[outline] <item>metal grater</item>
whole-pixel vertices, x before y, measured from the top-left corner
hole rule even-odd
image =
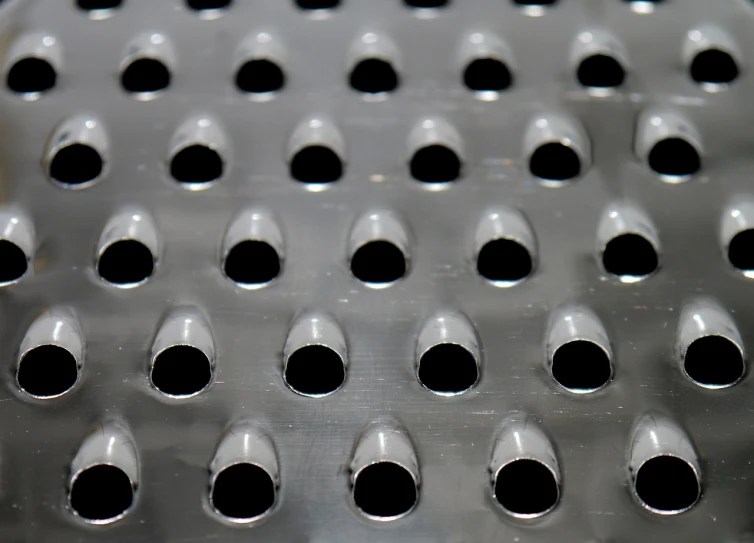
[[[754,4],[748,0],[544,0],[538,5],[520,0],[5,0],[0,7],[3,63],[0,236],[0,350],[5,382],[0,403],[0,540],[7,542],[399,542],[744,542],[754,530],[752,391],[744,351],[754,343],[748,294],[754,271],[754,193],[751,186],[749,51],[754,50]]]

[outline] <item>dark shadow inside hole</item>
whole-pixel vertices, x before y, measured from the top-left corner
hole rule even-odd
[[[654,145],[650,152],[648,159],[649,165],[652,170],[661,175],[672,176],[676,177],[681,176],[693,175],[699,171],[701,167],[701,160],[699,155],[695,148],[690,143],[683,139],[679,138],[669,138],[660,141]]]
[[[446,7],[450,2],[450,0],[404,0],[407,6],[415,8],[437,8]]]
[[[576,340],[564,344],[557,348],[553,356],[551,369],[553,377],[564,388],[577,391],[592,391],[600,388],[607,384],[611,376],[611,368],[610,359],[603,349],[596,344],[586,340]]]
[[[361,246],[353,255],[351,261],[351,270],[353,275],[362,282],[379,284],[384,283],[389,283],[399,280],[406,274],[407,268],[405,256],[399,248],[389,241],[379,240],[369,242]]]
[[[682,459],[671,456],[659,456],[646,461],[639,469],[636,475],[635,488],[637,494],[642,501],[651,508],[661,511],[680,511],[691,507],[698,499],[700,490],[695,473],[691,466]]]
[[[198,184],[207,183],[219,179],[223,174],[224,165],[222,158],[218,152],[204,145],[195,144],[184,148],[175,154],[172,159],[170,165],[170,172],[172,177],[177,181],[181,183],[192,184]]]
[[[6,83],[9,89],[14,92],[19,94],[28,93],[45,92],[51,89],[55,86],[57,78],[57,73],[51,64],[45,60],[38,58],[29,57],[18,60],[8,71]]]
[[[645,238],[639,234],[627,233],[618,236],[609,241],[605,248],[603,255],[603,266],[607,272],[620,277],[645,277],[655,272],[659,264],[659,258],[653,245]]]
[[[533,176],[544,180],[553,181],[566,181],[577,177],[581,171],[581,164],[578,154],[571,148],[563,144],[551,142],[543,144],[534,151],[529,160],[529,167],[530,171]]]
[[[150,250],[141,242],[134,240],[120,240],[109,245],[99,257],[97,265],[98,274],[106,281],[110,283],[122,285],[141,283],[152,275],[154,268],[154,258]]]
[[[512,75],[506,64],[497,59],[489,58],[483,58],[474,60],[468,64],[464,72],[464,83],[470,90],[477,91],[503,91],[511,86],[513,79]]]
[[[754,229],[749,229],[737,233],[731,240],[728,249],[728,257],[731,264],[738,269],[742,271],[749,271],[754,270]]]
[[[292,178],[300,182],[317,184],[334,182],[341,178],[343,174],[343,165],[338,155],[331,149],[322,145],[312,145],[303,148],[294,155],[290,164],[290,174]]]
[[[133,488],[127,475],[120,469],[114,466],[101,464],[91,467],[80,473],[73,483],[70,493],[70,506],[80,516],[85,519],[95,521],[102,521],[115,518],[123,514],[133,505]]]
[[[275,486],[269,474],[261,467],[247,463],[242,463],[230,466],[221,471],[217,476],[213,486],[211,498],[213,505],[217,511],[226,517],[236,519],[250,519],[260,516],[272,508],[275,502]]]
[[[285,380],[292,389],[302,394],[316,396],[329,394],[341,387],[346,377],[346,372],[343,362],[340,357],[334,350],[322,345],[309,345],[300,348],[293,352],[287,360],[285,371]]]
[[[208,358],[202,351],[194,347],[186,345],[175,345],[164,350],[155,358],[151,374],[152,384],[162,393],[174,396],[189,396],[200,392],[209,385],[212,377],[212,372]]]
[[[340,0],[296,0],[296,4],[300,9],[309,10],[329,9],[337,7],[340,3]]]
[[[690,69],[690,73],[693,80],[699,83],[704,83],[723,84],[732,82],[739,76],[739,69],[736,62],[731,55],[715,48],[700,52],[693,59]]]
[[[31,395],[39,397],[53,397],[64,393],[74,386],[78,378],[78,365],[74,356],[67,350],[61,347],[53,345],[41,345],[27,352],[19,362],[17,377],[19,387]]]
[[[580,84],[585,87],[604,88],[618,87],[622,85],[625,79],[625,72],[622,66],[618,60],[611,56],[603,54],[597,54],[585,58],[580,64],[577,71],[577,78]]]
[[[527,277],[533,272],[533,263],[532,258],[528,250],[518,242],[510,239],[495,239],[486,243],[479,252],[477,260],[477,270],[480,275],[489,281],[500,282],[517,282]]]
[[[421,148],[416,151],[411,160],[410,165],[411,176],[416,180],[427,183],[438,183],[451,182],[456,180],[460,177],[462,165],[459,157],[453,150],[443,145],[433,144]]]
[[[28,269],[28,265],[27,258],[23,250],[14,243],[7,240],[0,240],[0,283],[7,283],[15,281],[24,276]]]
[[[224,265],[224,271],[226,276],[233,281],[240,284],[262,284],[270,282],[279,275],[281,269],[279,256],[273,247],[266,242],[253,240],[245,240],[235,245],[230,251],[226,257]]]
[[[77,0],[76,3],[79,9],[87,11],[98,10],[111,9],[119,7],[122,5],[122,0]]]
[[[237,88],[242,91],[248,93],[265,93],[278,91],[283,88],[285,81],[284,73],[279,65],[272,61],[265,59],[256,59],[245,62],[238,70],[235,81]]]
[[[422,355],[419,363],[418,372],[419,381],[431,391],[442,394],[451,394],[464,392],[476,384],[479,376],[477,364],[473,355],[466,348],[455,344],[445,343],[433,346]]]
[[[496,499],[502,507],[513,514],[522,515],[537,515],[542,514],[554,507],[558,500],[559,492],[557,483],[553,474],[545,465],[537,461],[528,459],[522,459],[511,462],[500,469],[495,480],[494,493]]]
[[[513,3],[517,5],[528,6],[550,6],[556,4],[558,0],[513,0]]]
[[[350,86],[354,89],[360,92],[372,94],[395,91],[399,84],[399,80],[398,75],[390,62],[380,59],[372,58],[360,61],[353,69],[349,77]]]
[[[103,161],[99,153],[93,148],[85,144],[74,143],[58,150],[51,161],[49,168],[51,178],[66,185],[78,185],[92,181],[101,175],[103,167]]]
[[[187,0],[187,6],[191,9],[197,11],[219,9],[228,8],[231,4],[233,0]]]
[[[406,469],[392,462],[380,462],[366,467],[359,472],[354,483],[353,496],[356,506],[367,515],[385,518],[395,517],[406,513],[412,509],[417,502],[418,494],[414,479]]]
[[[733,384],[741,378],[745,370],[744,362],[740,349],[730,340],[721,336],[705,336],[692,342],[686,352],[684,359],[684,368],[689,377],[701,385],[712,386],[728,386]]]
[[[128,93],[141,93],[156,92],[165,89],[170,85],[171,75],[167,67],[159,60],[148,58],[143,58],[132,61],[121,75],[121,85]]]

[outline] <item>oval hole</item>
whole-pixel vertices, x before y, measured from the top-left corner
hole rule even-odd
[[[318,10],[335,8],[340,4],[340,0],[296,0],[296,4],[300,9],[307,10]]]
[[[716,49],[711,49],[701,52],[696,55],[691,63],[690,72],[692,79],[698,83],[725,84],[733,82],[739,76],[739,69],[736,62],[731,55],[723,51]]]
[[[338,155],[331,149],[325,146],[319,145],[311,145],[299,150],[293,157],[290,164],[290,176],[299,182],[317,184],[334,182],[340,179],[343,173],[343,165]]]
[[[713,388],[721,388],[733,385],[742,378],[745,371],[745,364],[741,351],[735,343],[723,336],[706,336],[695,340],[688,347],[684,357],[684,368],[688,376],[694,381],[702,386]]]
[[[606,246],[602,258],[604,267],[607,272],[622,278],[644,278],[655,272],[659,265],[659,258],[655,249],[651,242],[641,235],[633,233],[628,233],[617,236],[609,241]]]
[[[362,282],[376,284],[385,284],[394,282],[405,276],[407,269],[405,256],[399,248],[390,241],[378,240],[369,242],[359,247],[352,257],[351,262],[351,270],[353,275]]]
[[[559,498],[559,491],[557,482],[551,470],[539,461],[528,459],[519,459],[511,462],[502,467],[497,474],[494,487],[494,495],[497,502],[507,511],[516,516],[531,517],[542,515],[552,509],[556,504]]]
[[[486,243],[479,252],[477,259],[477,270],[480,275],[491,282],[506,284],[512,284],[522,280],[529,276],[533,270],[533,261],[529,252],[523,245],[516,241],[508,239],[496,239]]]
[[[343,385],[346,375],[346,371],[342,360],[336,351],[322,345],[307,345],[296,350],[288,358],[285,369],[285,382],[297,393],[308,396],[319,397],[333,393]]]
[[[383,60],[374,58],[360,61],[353,69],[349,77],[350,86],[359,92],[371,94],[390,92],[394,91],[398,87],[399,81],[398,75],[390,62]]]
[[[78,474],[72,485],[70,493],[70,506],[81,517],[90,521],[104,521],[116,519],[128,511],[133,504],[134,494],[130,479],[121,469],[114,466],[101,464],[90,467]]]
[[[76,0],[76,4],[79,9],[87,11],[102,10],[118,8],[122,5],[122,0]]]
[[[189,8],[195,11],[199,11],[221,9],[226,8],[230,6],[233,0],[187,0],[186,3]]]
[[[535,177],[548,181],[566,181],[578,177],[581,171],[581,163],[578,154],[571,148],[560,143],[551,142],[542,145],[536,149],[529,159],[529,167],[531,174]]]
[[[449,4],[449,0],[404,0],[405,4],[410,7],[415,8],[421,8],[425,9],[434,8],[440,8],[445,7]]]
[[[647,461],[640,467],[636,475],[635,490],[641,501],[648,507],[654,510],[668,513],[684,511],[694,505],[700,496],[700,488],[695,471],[688,463],[680,458],[672,456],[658,456]]]
[[[20,360],[17,373],[17,383],[22,390],[33,396],[40,398],[50,398],[59,396],[70,390],[78,382],[79,372],[77,360],[67,349],[54,345],[41,345],[26,352]]]
[[[29,57],[18,60],[9,70],[7,76],[7,85],[10,90],[18,94],[41,93],[51,90],[55,86],[57,78],[57,73],[51,64],[45,60],[38,58]]]
[[[238,89],[246,93],[268,93],[278,91],[283,88],[285,81],[285,76],[283,70],[275,62],[265,59],[256,59],[245,62],[239,69],[236,75],[235,83]]]
[[[443,145],[434,144],[418,149],[413,156],[410,163],[410,171],[413,178],[419,181],[427,183],[443,183],[455,181],[460,177],[462,164],[458,156],[453,150]]]
[[[134,240],[121,240],[107,246],[99,257],[97,265],[97,271],[100,277],[106,281],[116,285],[135,285],[144,282],[152,275],[154,268],[154,258],[150,250],[141,242]]]
[[[736,268],[742,271],[747,272],[754,271],[754,229],[747,229],[736,234],[731,240],[728,247],[728,258],[731,264]]]
[[[199,393],[209,386],[212,378],[212,370],[209,359],[200,349],[187,345],[175,345],[160,352],[154,360],[151,372],[151,379],[155,388],[166,395],[178,397],[188,397]]]
[[[477,362],[472,353],[462,346],[455,344],[446,343],[433,346],[421,356],[418,368],[418,378],[421,384],[432,392],[442,395],[455,395],[463,393],[473,387],[479,379],[479,372]]]
[[[148,58],[143,58],[132,61],[121,75],[121,85],[128,93],[148,93],[157,92],[166,88],[170,85],[171,75],[167,67],[159,60]]]
[[[597,54],[585,58],[579,65],[577,72],[577,78],[580,84],[585,87],[600,88],[609,88],[618,87],[622,85],[625,79],[625,72],[619,61],[613,57],[605,54]]]
[[[189,185],[196,184],[204,184],[217,180],[222,176],[224,167],[223,161],[218,152],[204,145],[195,144],[182,149],[173,156],[170,163],[170,172],[172,177],[180,183]]]
[[[406,514],[416,505],[418,498],[418,491],[412,475],[403,467],[392,462],[384,461],[367,466],[359,472],[354,483],[353,496],[355,504],[361,511],[370,516],[380,518],[394,518]]]
[[[513,79],[512,75],[508,67],[502,62],[496,59],[491,58],[475,59],[468,64],[464,72],[464,84],[471,90],[480,92],[489,91],[499,92],[507,89],[511,86]]]
[[[12,242],[7,240],[0,240],[0,285],[13,283],[23,277],[28,270],[28,265],[27,258],[22,249]]]
[[[650,152],[648,159],[649,165],[652,170],[661,175],[672,177],[683,177],[695,174],[701,169],[701,159],[696,149],[688,142],[681,138],[669,138],[660,141],[654,145]]]
[[[232,281],[242,285],[256,285],[265,284],[276,278],[279,274],[281,269],[279,256],[273,247],[266,242],[253,240],[245,240],[234,246],[227,255],[224,264],[224,273]]]
[[[564,388],[576,392],[592,392],[600,389],[609,383],[612,373],[610,360],[606,352],[598,345],[590,341],[582,340],[575,340],[564,344],[557,348],[552,358],[552,365],[551,369],[553,378]]]
[[[101,175],[103,168],[103,161],[99,153],[93,148],[84,144],[74,143],[58,150],[51,161],[49,168],[50,177],[61,184],[73,186],[86,184],[95,180]]]
[[[268,473],[262,468],[253,464],[241,463],[227,467],[220,472],[215,479],[212,490],[211,499],[212,505],[219,514],[231,519],[248,520],[258,518],[267,512],[274,506],[276,493],[274,482]]]

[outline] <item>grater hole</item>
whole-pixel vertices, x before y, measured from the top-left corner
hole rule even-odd
[[[580,84],[585,87],[600,88],[607,88],[618,87],[622,85],[625,79],[625,72],[619,61],[611,56],[603,54],[597,54],[586,58],[580,63],[577,72],[577,77]]]
[[[363,93],[372,94],[391,92],[395,90],[399,83],[398,75],[390,62],[379,59],[373,58],[360,61],[353,69],[349,78],[350,86],[354,89]]]
[[[701,52],[696,55],[693,60],[690,69],[692,79],[698,83],[724,84],[733,82],[739,76],[739,69],[736,62],[731,55],[718,49],[710,49]]]
[[[639,234],[627,233],[615,237],[608,242],[603,253],[603,266],[607,272],[622,278],[642,278],[650,275],[655,272],[659,264],[659,259],[656,251],[651,242]]]
[[[76,358],[67,349],[54,345],[41,345],[26,352],[20,360],[17,375],[17,382],[20,388],[32,396],[43,398],[55,397],[63,394],[72,388],[78,380],[79,369]]]
[[[25,275],[28,269],[28,264],[26,255],[22,249],[12,242],[7,240],[0,240],[0,269],[0,284],[4,284],[11,283],[18,280]]]
[[[731,264],[739,270],[747,272],[754,270],[754,229],[747,229],[736,234],[730,241],[728,249],[728,257]]]
[[[121,240],[107,246],[100,256],[97,263],[97,271],[100,277],[110,283],[117,285],[133,285],[141,283],[148,279],[152,274],[154,269],[154,258],[150,250],[141,242],[134,240]]]
[[[223,516],[234,519],[251,519],[261,516],[273,507],[275,500],[275,485],[269,474],[261,467],[247,463],[241,463],[227,467],[220,472],[215,479],[212,490],[211,501],[214,508]]]
[[[703,386],[716,388],[729,386],[734,384],[744,375],[745,365],[741,351],[735,343],[723,336],[706,336],[693,341],[689,346],[684,357],[684,368],[688,376],[694,381]]]
[[[293,157],[290,164],[290,173],[291,177],[300,182],[317,184],[335,182],[343,175],[343,165],[338,155],[331,149],[325,146],[319,145],[311,145],[299,150]]]
[[[599,346],[591,341],[581,340],[575,340],[564,344],[557,348],[552,358],[552,365],[551,369],[553,378],[564,388],[575,392],[592,392],[604,387],[609,381],[611,377],[611,367],[610,360],[606,352]]]
[[[658,174],[673,177],[684,177],[697,173],[701,167],[701,160],[697,151],[690,143],[683,139],[679,138],[667,138],[656,143],[650,152],[648,160],[650,168]]]
[[[497,59],[489,58],[475,59],[467,66],[464,72],[464,84],[471,90],[480,92],[489,91],[501,91],[510,87],[513,80],[512,74],[506,64]]]
[[[354,483],[353,496],[355,504],[360,510],[369,516],[383,518],[397,517],[408,513],[416,504],[418,497],[418,491],[412,475],[403,467],[392,462],[383,461],[367,466],[358,473]]]
[[[494,496],[498,503],[507,511],[515,515],[526,516],[537,516],[545,513],[554,507],[558,500],[559,492],[557,483],[552,471],[539,461],[528,459],[519,459],[511,462],[502,467],[497,474],[494,487]]]
[[[288,358],[285,368],[285,382],[297,393],[308,396],[323,396],[334,392],[342,386],[345,380],[346,372],[343,361],[336,351],[324,345],[307,345],[296,350]]]
[[[425,9],[434,8],[440,8],[445,7],[449,4],[449,0],[404,0],[406,5],[413,8],[421,8]]]
[[[199,349],[188,345],[175,345],[160,352],[154,360],[151,375],[152,382],[156,389],[169,396],[186,397],[199,393],[209,385],[212,377],[212,372],[210,362],[206,355]]]
[[[296,0],[296,3],[299,8],[305,10],[312,10],[331,9],[336,7],[340,4],[340,0]]]
[[[556,181],[560,182],[569,180],[575,178],[580,174],[581,168],[580,160],[578,154],[571,148],[560,143],[546,143],[537,148],[531,156],[529,162],[529,167],[531,174],[535,177],[548,181]]]
[[[186,3],[189,8],[195,11],[199,11],[221,9],[226,8],[230,6],[233,0],[186,0]]]
[[[136,94],[157,92],[168,87],[171,80],[171,74],[167,67],[159,60],[148,58],[142,58],[132,61],[121,75],[121,82],[122,86],[127,92]]]
[[[224,165],[221,157],[218,152],[204,145],[195,144],[184,148],[174,155],[170,163],[170,172],[172,177],[179,182],[187,185],[208,183],[217,180],[222,176]]]
[[[479,377],[477,362],[474,356],[465,348],[456,344],[446,343],[433,346],[421,356],[418,369],[418,377],[421,384],[433,392],[442,395],[450,395],[459,394],[468,390],[475,385]]]
[[[281,68],[275,63],[269,60],[263,59],[249,60],[241,66],[237,72],[235,82],[238,89],[247,93],[266,93],[278,91],[285,85],[285,76]]]
[[[72,186],[81,185],[93,181],[101,175],[103,167],[103,161],[99,153],[93,148],[87,145],[76,143],[59,149],[54,156],[49,167],[50,178],[62,184]]]
[[[443,183],[455,181],[460,177],[462,164],[460,159],[454,151],[443,145],[431,145],[420,148],[416,151],[411,160],[410,165],[411,176],[416,180],[427,183]]]
[[[57,72],[48,61],[39,58],[28,57],[19,60],[13,64],[8,73],[6,82],[9,89],[15,93],[22,94],[39,93],[49,91],[55,86],[57,78]]]
[[[484,278],[495,283],[508,284],[520,281],[529,276],[533,270],[533,261],[528,249],[515,240],[507,239],[495,239],[486,243],[479,252],[477,259],[477,271]]]
[[[76,0],[76,4],[79,9],[87,11],[102,10],[118,8],[122,5],[122,0]]]
[[[224,273],[231,280],[242,285],[266,284],[278,276],[281,268],[278,254],[271,245],[262,241],[246,240],[239,243],[232,248],[226,257],[224,265]]]
[[[78,515],[87,520],[94,521],[104,521],[118,518],[126,512],[133,505],[133,489],[130,479],[121,469],[111,465],[100,464],[88,468],[78,474],[72,484],[70,495],[70,506]]]
[[[635,488],[636,493],[642,502],[648,507],[655,510],[665,512],[678,512],[690,508],[699,499],[700,489],[696,474],[693,468],[684,460],[677,457],[664,455],[649,459],[639,469],[636,475]]]
[[[405,256],[401,250],[391,242],[383,240],[369,242],[359,247],[352,257],[351,262],[351,271],[356,278],[365,283],[378,284],[384,284],[391,283],[400,279],[406,274],[407,268]]]

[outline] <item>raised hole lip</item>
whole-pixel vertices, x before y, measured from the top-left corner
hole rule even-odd
[[[741,71],[735,57],[731,52],[721,48],[721,47],[712,46],[708,48],[697,52],[692,61],[690,68],[692,70],[694,64],[699,56],[706,53],[717,53],[727,55],[735,65],[737,72],[735,76],[729,81],[714,81],[698,80],[692,76],[692,80],[697,84],[705,91],[712,94],[715,93],[725,92],[731,88],[741,76]]]
[[[721,332],[710,332],[694,339],[687,345],[682,357],[681,369],[685,377],[698,386],[710,390],[721,390],[733,387],[742,381],[745,377],[747,372],[745,352],[740,343],[735,339]],[[741,356],[742,368],[741,374],[732,382],[721,384],[717,384],[703,383],[693,378],[688,372],[686,368],[686,356],[692,345],[698,341],[707,338],[723,338],[733,345]]]
[[[232,0],[225,6],[213,8],[201,8],[197,9],[190,6],[188,0],[182,0],[186,11],[203,20],[215,20],[225,15],[233,6]]]
[[[226,178],[226,172],[228,164],[227,160],[223,155],[221,146],[212,143],[197,140],[186,142],[183,145],[173,148],[169,157],[167,166],[169,179],[183,189],[192,192],[196,192],[208,189],[216,184]],[[196,147],[200,147],[208,150],[216,154],[220,161],[221,167],[221,171],[219,176],[209,180],[203,181],[183,181],[172,176],[172,166],[173,162],[178,155],[183,152]]]
[[[272,515],[279,508],[279,486],[274,477],[267,468],[257,461],[245,460],[238,460],[223,466],[220,470],[213,472],[211,479],[208,496],[208,501],[210,509],[216,517],[226,522],[236,525],[246,525],[259,523]],[[236,467],[243,465],[249,465],[261,469],[270,479],[273,486],[274,498],[272,505],[262,513],[253,517],[233,517],[225,515],[215,506],[213,498],[215,483],[218,477],[229,468]]]
[[[661,3],[653,0],[627,0],[626,4],[629,4],[630,10],[639,15],[648,15],[653,13],[657,10],[657,5]]]
[[[754,264],[748,267],[739,267],[730,259],[732,243],[738,238],[740,243],[742,239],[738,236],[745,235],[747,241],[754,243],[754,201],[748,196],[739,196],[727,205],[721,217],[719,229],[719,242],[722,254],[728,268],[734,272],[748,279],[754,279]],[[745,265],[749,263],[739,262]]]
[[[366,518],[374,521],[383,522],[391,522],[405,517],[414,511],[418,506],[420,499],[420,483],[411,469],[399,461],[391,459],[381,459],[367,463],[359,468],[353,475],[353,482],[350,494],[350,499],[353,506],[358,512]],[[358,479],[362,472],[368,468],[380,464],[392,464],[401,468],[410,475],[414,483],[414,487],[416,494],[416,498],[410,508],[404,512],[397,515],[385,516],[374,515],[366,512],[356,503],[355,496],[355,490]]]
[[[677,184],[687,182],[704,173],[705,161],[703,151],[704,147],[697,129],[681,114],[677,110],[652,106],[647,108],[639,114],[634,141],[634,151],[636,155],[642,162],[649,173],[664,182],[670,184]],[[693,150],[698,161],[697,169],[689,173],[664,173],[656,171],[651,165],[650,160],[658,145],[673,141],[682,142]]]
[[[156,272],[158,261],[155,255],[149,247],[142,241],[133,237],[126,237],[128,236],[110,240],[99,248],[95,259],[94,268],[97,276],[103,283],[113,287],[126,290],[139,287],[149,282]],[[152,256],[153,272],[143,279],[135,282],[120,283],[111,282],[99,273],[99,264],[102,257],[111,247],[122,242],[135,242],[140,244],[148,250]]]
[[[681,184],[689,181],[699,174],[702,169],[702,156],[698,146],[687,138],[681,135],[668,135],[667,137],[657,140],[652,146],[647,154],[648,166],[651,172],[655,175],[662,181],[669,184]],[[656,170],[649,164],[649,159],[659,144],[666,144],[673,141],[682,142],[686,144],[694,150],[700,163],[698,168],[692,173],[673,174],[663,173]]]
[[[614,378],[614,369],[612,361],[612,353],[599,342],[585,336],[577,335],[568,340],[563,342],[553,350],[550,362],[550,372],[553,382],[560,388],[570,393],[582,396],[595,393],[603,390],[610,385]],[[609,375],[606,381],[601,385],[597,387],[587,388],[575,388],[566,386],[555,378],[553,370],[556,353],[563,347],[576,342],[588,343],[596,346],[604,353],[609,365],[610,369]]]
[[[746,227],[734,232],[725,245],[725,259],[730,269],[734,270],[737,273],[748,279],[754,279],[754,267],[750,268],[740,268],[732,262],[729,256],[730,247],[732,243],[740,234],[751,233],[752,237],[754,237],[754,224],[750,227]]]
[[[550,111],[530,118],[523,137],[522,154],[525,164],[526,174],[529,178],[537,181],[545,187],[554,188],[569,186],[587,176],[592,166],[592,145],[586,130],[578,119],[567,113],[559,111]],[[555,179],[543,177],[532,171],[532,159],[545,148],[555,149],[550,146],[558,146],[573,153],[578,162],[578,170],[573,177]]]
[[[280,281],[283,271],[283,266],[284,260],[274,245],[268,241],[269,240],[246,237],[248,238],[238,239],[228,250],[223,256],[221,260],[221,270],[224,277],[234,285],[245,290],[258,290]],[[226,274],[226,263],[228,258],[233,250],[240,245],[248,242],[259,243],[263,243],[269,246],[277,254],[280,270],[276,276],[266,281],[258,282],[244,282],[235,280]]]
[[[482,378],[479,358],[476,353],[461,342],[447,339],[430,345],[419,354],[415,372],[416,379],[423,388],[435,395],[442,397],[449,398],[461,396],[469,392],[479,385]],[[420,379],[419,372],[421,366],[421,362],[425,354],[436,347],[445,345],[454,346],[463,349],[471,356],[475,363],[477,371],[476,381],[465,389],[458,391],[438,391],[430,388]]]
[[[172,84],[173,73],[170,67],[164,60],[155,55],[142,54],[124,60],[119,73],[121,78],[130,67],[135,63],[141,61],[150,61],[162,64],[169,73],[170,79],[164,88],[153,90],[132,92],[124,88],[121,83],[120,87],[124,94],[138,101],[145,102],[154,100],[166,93]]]
[[[137,497],[138,483],[134,481],[122,467],[111,462],[99,461],[86,465],[71,475],[67,497],[67,507],[76,518],[87,524],[101,526],[108,525],[118,521],[125,517],[136,507]],[[130,506],[125,510],[116,516],[105,519],[90,519],[83,516],[72,506],[71,498],[73,487],[77,479],[85,472],[89,470],[101,466],[106,466],[115,468],[121,471],[128,479],[131,485],[132,498]]]
[[[263,56],[251,56],[240,61],[236,67],[234,74],[234,86],[237,92],[251,101],[256,102],[266,102],[274,99],[283,92],[287,84],[287,79],[286,72],[284,71],[280,61],[270,55]],[[282,83],[280,87],[272,90],[258,91],[248,91],[240,87],[238,83],[239,73],[248,65],[257,62],[265,62],[274,65],[282,73]]]
[[[107,129],[103,122],[96,116],[86,113],[82,113],[65,118],[54,127],[47,139],[44,148],[41,162],[46,178],[55,186],[67,190],[75,191],[89,188],[103,180],[108,175],[110,163],[109,156],[109,138]],[[101,164],[99,173],[94,177],[79,183],[69,183],[55,178],[52,173],[52,166],[59,153],[74,146],[86,147],[97,154]]]
[[[7,226],[4,229],[4,235],[0,235],[0,243],[5,242],[11,244],[23,254],[26,264],[26,268],[22,274],[12,279],[6,280],[0,280],[0,288],[8,287],[19,283],[33,274],[33,254],[30,254],[22,245],[33,247],[35,234],[31,221],[21,212],[10,212],[14,215],[8,217],[6,224],[10,223],[15,228],[25,229],[24,233],[15,233],[9,230]],[[2,209],[0,209],[0,227],[2,227],[2,221],[5,217]],[[21,237],[22,235],[24,239],[17,239]],[[16,238],[15,240],[10,238]]]
[[[572,184],[576,182],[584,176],[588,167],[578,149],[570,138],[554,139],[542,140],[532,151],[527,160],[527,168],[531,177],[535,179],[542,185],[549,188],[558,188]],[[531,170],[531,161],[535,154],[546,147],[556,146],[560,146],[573,152],[579,161],[579,170],[575,176],[559,179],[547,178],[536,175]]]
[[[94,146],[84,142],[73,140],[63,145],[58,146],[50,150],[50,158],[47,167],[47,176],[50,182],[57,186],[67,190],[82,190],[90,187],[97,183],[105,176],[107,163],[100,150]],[[87,147],[93,150],[99,155],[102,165],[99,174],[93,178],[83,182],[77,183],[70,183],[62,181],[54,177],[51,172],[51,168],[54,161],[60,152],[75,146],[80,146]]]
[[[524,455],[514,457],[501,465],[494,473],[494,477],[491,484],[491,494],[492,500],[496,507],[512,517],[525,520],[533,520],[545,516],[556,508],[560,502],[561,494],[559,476],[553,468],[540,460],[531,456],[525,456]],[[520,513],[514,512],[506,508],[496,499],[495,488],[499,474],[505,468],[519,461],[533,461],[545,467],[549,472],[552,475],[556,490],[556,498],[551,506],[547,509],[541,512],[533,513]]]
[[[402,84],[400,73],[393,59],[383,55],[373,54],[369,54],[356,60],[351,67],[348,73],[348,86],[353,92],[358,93],[363,100],[367,102],[377,102],[386,100],[391,95],[399,91]],[[373,68],[378,65],[381,69],[390,70],[395,77],[395,86],[389,86],[383,90],[363,90],[353,85],[355,75],[359,69],[366,64],[372,65]]]
[[[486,283],[492,286],[500,288],[510,288],[520,284],[530,279],[535,273],[537,266],[536,256],[526,242],[519,237],[509,236],[502,236],[486,240],[481,245],[476,253],[475,262],[477,262],[482,250],[491,243],[501,241],[506,241],[515,243],[528,252],[531,262],[531,269],[528,274],[518,279],[506,280],[508,279],[489,279],[477,271],[476,275],[482,279]]]
[[[690,510],[696,506],[701,499],[702,495],[702,487],[700,481],[700,475],[694,464],[679,455],[666,452],[667,453],[656,454],[644,459],[637,468],[631,486],[632,493],[641,507],[648,511],[658,515],[669,516],[681,514]],[[687,465],[692,471],[695,477],[697,488],[697,494],[695,500],[689,505],[683,508],[671,510],[658,509],[647,504],[641,497],[636,489],[636,483],[638,480],[638,476],[641,470],[648,462],[658,458],[672,458],[680,461]]]
[[[108,19],[114,15],[123,8],[123,1],[118,5],[113,7],[97,8],[84,8],[80,6],[78,1],[76,1],[76,10],[85,14],[91,20],[96,21]]]
[[[659,273],[662,266],[660,249],[656,243],[645,234],[632,230],[618,233],[611,238],[605,241],[604,246],[600,249],[599,258],[600,267],[605,275],[615,279],[621,283],[628,284],[635,284],[640,283]],[[636,236],[641,238],[652,246],[657,257],[657,265],[650,273],[642,275],[628,274],[616,274],[606,269],[604,265],[604,256],[610,243],[625,236]]]
[[[609,52],[595,52],[591,54],[584,56],[580,61],[577,67],[577,81],[592,95],[598,97],[603,97],[615,94],[625,85],[625,80],[627,76],[625,67],[619,58]],[[585,62],[598,60],[596,59],[602,59],[603,62],[614,62],[622,70],[622,74],[621,82],[616,85],[586,85],[581,81],[580,72]]]
[[[403,248],[393,240],[381,237],[379,238],[369,239],[357,246],[349,258],[348,264],[349,272],[352,278],[369,288],[376,290],[380,290],[388,288],[407,279],[411,270],[410,259]],[[353,272],[351,263],[357,252],[373,243],[387,243],[398,249],[403,255],[405,266],[405,271],[403,275],[395,280],[383,282],[365,281],[356,276]]]
[[[348,367],[347,362],[339,351],[324,342],[313,341],[300,344],[296,348],[291,350],[285,357],[285,365],[283,373],[283,380],[285,384],[290,390],[299,395],[310,398],[323,398],[334,394],[344,388],[348,379]],[[344,378],[338,387],[330,391],[322,393],[311,393],[298,390],[291,385],[287,378],[287,367],[289,358],[301,350],[308,347],[323,347],[333,352],[340,360],[343,367]]]
[[[63,346],[49,342],[42,342],[27,349],[18,356],[18,361],[15,365],[15,383],[18,390],[27,397],[37,400],[52,400],[60,398],[76,390],[82,379],[82,363],[71,350]],[[67,352],[73,359],[76,362],[77,374],[75,382],[67,389],[59,393],[51,395],[37,395],[30,392],[23,387],[19,380],[20,367],[23,362],[25,357],[33,351],[41,347],[54,347],[59,348]]]
[[[213,362],[204,350],[188,342],[177,342],[166,346],[156,352],[151,356],[149,372],[149,383],[152,389],[156,391],[161,395],[167,398],[179,400],[183,400],[196,397],[206,392],[214,385],[215,377],[215,370]],[[175,347],[188,347],[195,350],[203,355],[209,368],[210,374],[210,378],[206,385],[200,390],[187,394],[174,394],[162,391],[154,382],[153,377],[154,370],[157,361],[162,354]]]

